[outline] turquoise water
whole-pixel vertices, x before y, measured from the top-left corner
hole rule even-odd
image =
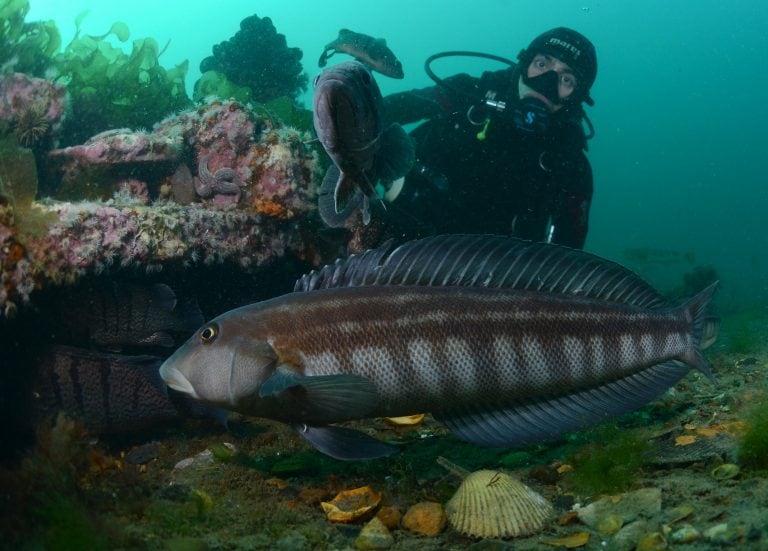
[[[597,104],[588,111],[598,133],[589,148],[595,174],[595,194],[587,250],[621,261],[624,248],[646,247],[694,253],[697,264],[714,264],[724,282],[718,300],[733,305],[768,300],[768,240],[765,221],[768,208],[765,167],[768,108],[762,96],[768,84],[768,33],[768,4],[754,0],[681,2],[654,0],[644,2],[497,0],[479,0],[474,2],[393,0],[373,3],[346,1],[247,1],[194,2],[134,0],[131,4],[81,1],[35,0],[27,20],[54,19],[64,35],[65,44],[74,32],[74,18],[85,9],[91,10],[81,26],[84,33],[102,34],[118,19],[128,24],[134,38],[149,36],[169,45],[160,62],[168,68],[188,58],[187,87],[190,91],[199,74],[198,65],[214,44],[232,37],[242,19],[254,13],[271,17],[278,31],[287,36],[288,45],[303,49],[305,69],[313,77],[322,48],[343,27],[385,38],[404,65],[406,80],[378,79],[384,94],[430,84],[422,69],[423,60],[432,53],[452,49],[476,50],[512,57],[537,33],[557,25],[572,26],[594,41],[599,55],[599,75],[592,94]],[[660,266],[635,266],[658,284],[672,286],[689,266],[674,263]],[[435,67],[447,73],[458,69],[476,72],[492,65],[446,63]]]

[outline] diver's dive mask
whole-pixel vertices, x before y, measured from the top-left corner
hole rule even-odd
[[[550,70],[533,77],[529,77],[526,73],[522,75],[522,83],[527,87],[543,96],[553,104],[560,104],[562,101],[559,96],[559,86],[560,76],[556,71]]]
[[[548,71],[534,77],[521,76],[520,91],[521,99],[514,108],[513,119],[516,127],[524,132],[541,133],[547,129],[550,119],[551,111],[549,106],[540,98],[533,96],[526,96],[524,92],[528,89],[536,92],[553,104],[561,103],[559,96],[559,74],[554,71]]]

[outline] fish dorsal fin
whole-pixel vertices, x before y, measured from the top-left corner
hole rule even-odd
[[[631,271],[620,265],[583,251],[557,245],[527,241],[509,237],[486,235],[441,235],[408,242],[396,247],[393,239],[379,247],[323,267],[300,278],[295,285],[295,291],[310,291],[327,288],[375,285],[410,285],[509,288],[581,296],[649,308],[663,306],[666,302],[652,287]]]

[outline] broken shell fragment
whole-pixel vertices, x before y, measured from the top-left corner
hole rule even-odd
[[[734,464],[730,463],[724,463],[714,468],[711,472],[711,476],[716,480],[720,481],[729,479],[734,478],[739,475],[740,470],[738,466]]]
[[[342,491],[338,494],[329,502],[321,502],[321,505],[327,517],[331,522],[344,523],[354,522],[365,517],[375,509],[380,503],[382,498],[381,494],[369,486],[366,486],[354,489]]]
[[[422,422],[425,416],[424,414],[415,414],[417,415],[412,415],[396,417],[386,417],[385,420],[388,423],[395,426],[411,426],[416,425]]]
[[[451,527],[468,536],[487,538],[501,538],[532,534],[540,530],[553,510],[551,505],[541,496],[530,488],[505,473],[491,470],[481,470],[468,475],[455,494],[446,505],[446,511]]]

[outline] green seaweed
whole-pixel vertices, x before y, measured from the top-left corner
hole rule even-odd
[[[764,395],[758,399],[759,404],[751,411],[745,420],[745,430],[740,440],[740,445],[738,453],[738,459],[740,464],[745,468],[757,471],[764,471],[768,470],[768,402]]]
[[[44,543],[44,549],[52,551],[65,551],[77,549],[86,549],[95,551],[109,549],[105,536],[99,533],[96,527],[89,517],[84,507],[73,498],[57,494],[46,496],[46,503],[38,508],[35,515],[39,523],[38,527]]]
[[[11,62],[14,71],[42,77],[51,64],[51,58],[60,47],[61,41],[60,33],[53,21],[24,22],[29,9],[29,2],[25,0],[11,0],[0,2],[0,66]]]
[[[591,442],[577,452],[571,459],[573,470],[567,475],[566,480],[577,492],[588,495],[620,492],[628,489],[633,485],[645,462],[644,456],[650,446],[641,431],[634,431],[621,428],[613,423],[601,425],[587,432]]]
[[[54,55],[54,63],[60,75],[59,79],[66,84],[72,101],[71,107],[72,113],[64,122],[61,139],[64,145],[81,143],[94,134],[110,128],[134,128],[149,127],[171,113],[188,108],[192,103],[186,94],[184,81],[188,68],[187,60],[170,69],[163,68],[158,61],[164,51],[152,37],[133,40],[131,54],[126,54],[122,48],[113,46],[108,40],[112,35],[122,42],[126,41],[130,34],[126,24],[117,21],[105,35],[98,36],[77,34],[64,51]]]
[[[214,96],[223,100],[233,99],[239,103],[246,104],[251,101],[251,90],[246,86],[239,86],[233,83],[223,74],[213,70],[204,72],[194,85],[193,100],[197,102],[201,101],[210,96]]]
[[[258,114],[262,110],[270,120],[276,119],[286,126],[292,127],[302,131],[311,131],[313,127],[313,116],[312,111],[299,107],[294,100],[287,96],[283,96],[256,106],[255,110]]]

